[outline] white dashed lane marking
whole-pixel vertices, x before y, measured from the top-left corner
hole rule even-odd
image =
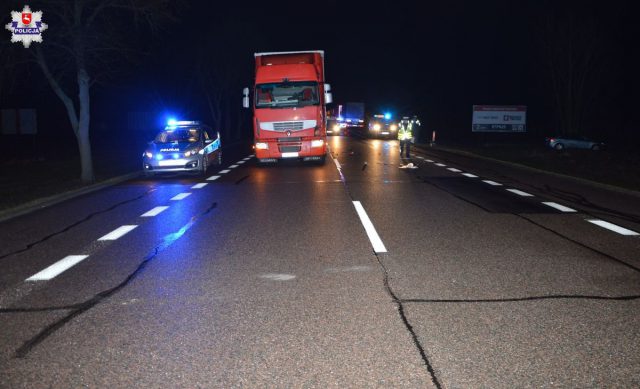
[[[508,191],[523,197],[534,197],[533,195],[526,192],[521,191],[516,189],[507,189],[507,191]]]
[[[444,167],[447,165],[440,163],[436,163],[436,166]]]
[[[240,165],[235,164],[228,167],[231,169],[233,169],[238,167]]]
[[[246,163],[245,162],[245,160],[241,160],[237,162],[238,165]]]
[[[216,180],[221,176],[217,175],[213,175],[215,176],[211,176],[207,178],[207,181],[214,181]]]
[[[424,160],[430,163],[433,163],[434,161],[429,159],[426,159]]]
[[[488,180],[484,180],[482,181],[490,185],[495,186],[502,186],[502,184],[494,181]]]
[[[177,201],[182,200],[190,195],[191,195],[191,193],[185,192],[186,193],[181,193],[177,195],[170,199],[170,200]]]
[[[622,235],[631,236],[636,236],[640,235],[639,233],[614,224],[602,220],[596,219],[585,219],[591,223],[607,229],[615,232]]]
[[[137,225],[124,225],[109,233],[98,239],[99,241],[112,240],[116,240],[123,236],[137,227]]]
[[[141,217],[152,217],[156,216],[170,207],[166,206],[158,206],[141,215]]]
[[[373,246],[374,252],[378,253],[382,253],[387,252],[387,250],[374,227],[366,212],[363,207],[359,201],[353,201],[354,205],[367,234]]]
[[[470,173],[462,173],[462,175],[463,175],[470,178],[478,178],[478,176]]]
[[[57,262],[32,276],[26,279],[26,281],[34,281],[49,280],[53,278],[75,265],[88,257],[88,255],[70,255]]]
[[[190,188],[195,189],[200,189],[206,186],[209,183],[199,183],[194,185]]]
[[[562,212],[577,212],[576,210],[554,202],[543,202],[543,204],[556,209]]]
[[[454,168],[447,168],[447,170],[454,172],[461,172],[461,170]]]
[[[228,169],[223,169],[225,170],[222,170],[218,173],[222,174],[225,174],[230,172],[230,170]]]

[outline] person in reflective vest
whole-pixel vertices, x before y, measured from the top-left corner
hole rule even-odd
[[[401,120],[398,133],[398,138],[400,145],[400,157],[402,158],[404,150],[404,157],[408,159],[410,156],[410,145],[413,140],[412,127],[412,123],[408,120]]]

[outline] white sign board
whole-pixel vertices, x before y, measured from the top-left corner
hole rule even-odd
[[[526,132],[526,106],[505,106],[483,105],[473,105],[472,132]]]

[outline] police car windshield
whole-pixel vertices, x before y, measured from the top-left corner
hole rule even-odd
[[[157,135],[154,141],[156,143],[173,143],[177,142],[182,143],[193,143],[197,142],[200,138],[200,130],[195,128],[180,128],[176,129],[168,129],[161,132]]]
[[[319,104],[318,89],[318,84],[314,82],[286,82],[284,83],[279,83],[261,84],[256,86],[255,101],[256,108],[267,108],[280,107],[284,108],[291,107],[298,107]]]

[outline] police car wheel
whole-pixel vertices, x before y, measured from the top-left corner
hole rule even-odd
[[[207,160],[205,156],[204,155],[200,161],[201,168],[200,166],[200,172],[202,175],[206,175],[208,166]]]

